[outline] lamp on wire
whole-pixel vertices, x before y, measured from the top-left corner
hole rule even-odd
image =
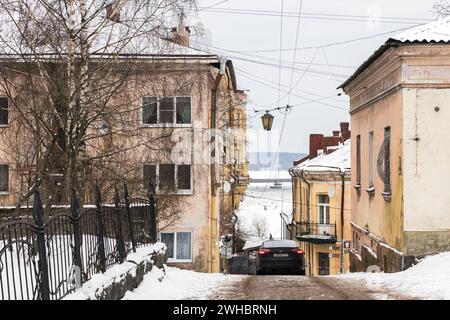
[[[274,116],[272,116],[267,110],[266,112],[261,118],[264,130],[269,131],[271,130],[273,123]]]

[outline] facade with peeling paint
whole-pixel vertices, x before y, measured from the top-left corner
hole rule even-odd
[[[444,145],[450,138],[448,127],[450,112],[448,105],[450,90],[450,19],[446,18],[424,26],[417,27],[391,38],[370,57],[341,87],[350,97],[352,156],[352,246],[351,271],[365,271],[368,266],[376,264],[385,272],[394,272],[406,269],[414,263],[416,259],[429,254],[450,250],[450,195],[448,191],[446,177],[450,177],[450,149]]]

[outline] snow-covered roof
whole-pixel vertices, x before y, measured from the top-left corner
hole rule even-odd
[[[322,154],[316,157],[309,160],[303,162],[294,167],[293,172],[308,171],[318,172],[323,171],[336,171],[345,172],[351,170],[351,140],[349,139],[343,144],[339,145],[337,149],[330,153],[326,154]]]
[[[413,27],[397,34],[391,37],[382,45],[363,63],[358,68],[345,82],[338,87],[338,89],[344,88],[367,68],[371,64],[387,50],[392,46],[400,44],[413,44],[415,43],[420,44],[441,43],[446,44],[450,43],[450,15],[432,22]]]
[[[402,42],[450,42],[450,16],[422,25],[417,26],[402,32],[390,38],[393,40],[396,40]]]

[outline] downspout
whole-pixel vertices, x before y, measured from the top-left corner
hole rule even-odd
[[[342,178],[341,201],[341,274],[345,274],[345,267],[344,246],[344,206],[345,200],[345,171],[344,171],[340,173]]]
[[[303,170],[300,172],[300,176],[307,186],[306,202],[307,214],[307,220],[309,223],[310,219],[310,197],[311,193],[310,191],[311,187],[311,183],[306,179],[304,175],[304,171]],[[311,268],[312,260],[312,244],[308,242],[308,273],[311,277],[312,273],[312,266]]]
[[[214,146],[211,152],[211,157],[213,160],[210,165],[211,201],[210,206],[209,229],[208,269],[207,267],[209,273],[213,272],[214,263],[216,258],[214,255],[215,250],[213,237],[217,237],[217,231],[212,231],[216,228],[217,222],[217,195],[216,188],[217,184],[216,173],[216,151]],[[225,73],[226,63],[227,59],[219,58],[220,66],[220,70],[214,82],[212,93],[211,113],[210,128],[212,131],[211,144],[215,146],[216,142],[216,132],[215,132],[217,125],[216,119],[217,115],[217,108],[218,100],[217,93],[221,81]]]
[[[292,204],[292,210],[291,215],[292,213],[292,218],[290,232],[290,239],[293,240],[296,236],[296,230],[295,211],[295,193],[294,189],[295,181],[295,177],[293,173],[293,168],[290,168],[288,171],[291,177],[291,184]],[[301,193],[301,188],[300,190],[300,195]],[[293,235],[294,233],[294,237]]]

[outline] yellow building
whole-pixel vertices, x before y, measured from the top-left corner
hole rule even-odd
[[[337,274],[349,271],[349,257],[348,250],[344,249],[342,240],[348,240],[350,236],[350,229],[349,225],[351,213],[350,208],[350,185],[351,177],[350,160],[351,156],[350,147],[350,139],[336,146],[326,146],[324,150],[319,148],[319,155],[305,160],[289,170],[293,180],[294,198],[292,236],[298,240],[305,253],[306,274],[312,276]]]

